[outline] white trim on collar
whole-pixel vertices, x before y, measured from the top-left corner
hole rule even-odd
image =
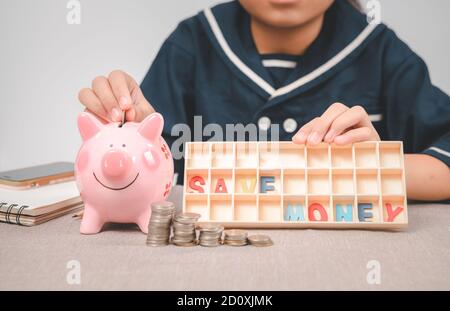
[[[210,8],[204,9],[204,13],[213,33],[218,41],[219,44],[227,56],[239,70],[240,70],[249,78],[269,94],[271,95],[276,91],[273,87],[258,75],[240,60],[234,52],[232,51],[224,37],[222,32]]]
[[[308,74],[285,86],[275,90],[271,85],[252,70],[240,60],[236,54],[232,51],[223,35],[215,17],[210,8],[206,8],[204,11],[205,16],[221,48],[233,64],[249,78],[269,94],[271,95],[271,99],[288,93],[308,83],[317,78],[335,66],[356,49],[360,45],[361,45],[377,26],[375,23],[368,25],[353,41],[337,54],[325,63]]]
[[[263,67],[267,67],[286,68],[294,68],[297,66],[297,62],[293,61],[284,60],[276,59],[266,59],[262,60]]]
[[[450,159],[450,152],[448,152],[437,147],[431,147],[426,150],[431,150],[443,155],[449,157]]]
[[[369,119],[371,122],[375,122],[380,121],[382,120],[383,116],[382,114],[369,114]]]

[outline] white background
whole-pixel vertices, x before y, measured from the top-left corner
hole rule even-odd
[[[76,125],[76,114],[82,110],[77,98],[78,90],[90,85],[91,79],[98,75],[106,75],[109,71],[119,68],[128,72],[140,82],[144,76],[162,42],[176,26],[179,21],[196,13],[203,8],[221,2],[209,0],[166,0],[162,1],[126,0],[81,0],[82,16],[81,25],[68,25],[66,21],[67,0],[0,0],[0,170],[10,169],[61,160],[73,161],[81,142]],[[381,0],[382,19],[426,61],[430,69],[433,82],[450,94],[450,48],[449,39],[450,23],[447,18],[450,13],[450,0]]]

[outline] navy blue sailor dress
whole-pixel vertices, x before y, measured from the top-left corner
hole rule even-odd
[[[278,126],[279,140],[289,140],[303,124],[320,115],[334,102],[340,102],[350,107],[357,105],[364,106],[382,140],[403,140],[405,153],[425,153],[437,158],[450,166],[450,97],[432,84],[426,64],[384,24],[373,25],[367,23],[366,17],[343,0],[336,0],[325,14],[324,23],[318,37],[303,55],[260,55],[255,46],[250,29],[250,17],[237,1],[227,2],[207,9],[181,22],[176,29],[163,44],[141,85],[144,94],[154,108],[164,116],[165,122],[163,135],[167,142],[179,151],[175,159],[175,169],[182,178],[184,166],[180,141],[193,139],[194,132],[202,134],[202,128],[208,124],[217,124],[225,131],[227,124],[254,124],[262,131],[269,131],[274,125]],[[179,137],[187,128],[191,130],[187,138]],[[204,142],[211,137],[201,135]]]

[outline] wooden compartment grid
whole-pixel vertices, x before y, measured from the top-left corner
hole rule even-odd
[[[407,226],[408,220],[402,142],[390,141],[357,143],[347,146],[338,146],[322,143],[313,147],[304,145],[296,145],[291,142],[221,142],[187,143],[185,152],[186,158],[183,210],[202,214],[199,222],[218,222],[227,227],[256,228],[381,228],[400,229]],[[402,211],[393,220],[388,217],[387,206],[394,208],[401,207]],[[266,193],[261,192],[265,185],[270,188]],[[264,177],[275,179],[263,182]],[[218,182],[226,187],[216,187]],[[351,213],[351,220],[346,219]],[[193,176],[195,182],[191,185]]]

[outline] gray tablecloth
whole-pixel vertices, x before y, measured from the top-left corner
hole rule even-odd
[[[145,246],[146,236],[138,231],[135,225],[108,225],[101,234],[88,236],[79,234],[80,221],[69,215],[38,226],[29,228],[0,223],[0,289],[5,290],[232,290],[438,290],[450,290],[450,205],[409,205],[409,228],[403,232],[348,230],[254,230],[269,234],[275,242],[274,246],[268,248],[223,246],[215,248],[194,247],[186,248],[172,246],[153,248]],[[379,268],[380,284],[371,284],[367,280],[367,275],[376,276]],[[172,200],[179,202],[181,193],[179,187],[172,193]],[[72,284],[78,270],[79,266],[80,284]]]

